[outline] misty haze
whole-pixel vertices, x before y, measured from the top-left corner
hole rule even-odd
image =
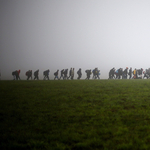
[[[38,0],[27,0],[23,1],[17,0],[2,0],[0,3],[0,18],[1,22],[0,29],[0,66],[1,78],[5,80],[13,80],[12,71],[21,70],[20,75],[21,79],[26,79],[25,73],[29,70],[35,71],[39,69],[39,79],[43,79],[43,71],[49,69],[50,73],[49,75],[50,79],[54,79],[54,73],[58,70],[75,68],[75,79],[78,77],[76,73],[80,67],[82,70],[82,79],[86,78],[85,70],[97,68],[101,71],[100,79],[108,79],[110,69],[114,68],[116,69],[130,67],[139,69],[141,68],[145,69],[149,68],[150,42],[150,1],[146,0],[136,0],[138,1],[130,0],[104,0],[106,1],[98,0],[77,0],[73,1],[65,0],[46,0],[42,1]]]

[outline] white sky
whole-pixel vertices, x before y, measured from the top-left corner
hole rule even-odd
[[[85,77],[85,69],[93,69],[97,66],[101,71],[101,79],[107,79],[109,70],[114,67],[117,69],[121,67],[123,68],[127,67],[148,69],[150,67],[150,63],[149,59],[150,55],[150,0],[0,0],[0,68],[2,76],[1,79],[13,79],[12,74],[11,76],[12,71],[20,69],[21,73],[20,75],[21,79],[26,79],[25,72],[29,70],[37,71],[35,70],[40,69],[40,79],[42,79],[44,70],[50,69],[50,79],[54,78],[54,72],[58,69],[60,70],[68,68],[75,67],[75,74],[79,68],[82,68],[83,80]]]

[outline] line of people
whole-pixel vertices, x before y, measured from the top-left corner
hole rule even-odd
[[[107,79],[142,79],[142,75],[144,74],[143,79],[146,77],[147,79],[150,78],[150,68],[148,69],[145,70],[147,71],[143,71],[143,68],[139,69],[137,69],[135,68],[132,72],[132,68],[131,66],[128,72],[128,67],[126,67],[123,71],[123,68],[119,68],[119,69],[112,68],[109,72],[109,78]]]
[[[60,72],[60,78],[59,75],[59,70],[57,70],[54,74],[54,80],[58,79],[59,80],[64,79],[62,80],[66,80],[71,79],[72,80],[74,79],[75,69],[76,68],[70,68],[69,73],[69,77],[68,74],[68,69],[62,69]],[[100,79],[100,70],[97,69],[99,68],[95,68],[95,70],[94,68],[92,72],[90,68],[90,70],[85,70],[86,75],[86,79],[88,79],[89,80],[91,76],[92,73],[93,75],[92,79]],[[20,77],[20,73],[21,71],[19,70],[14,71],[12,72],[13,78],[13,80],[21,80]],[[50,69],[46,70],[43,72],[43,76],[44,76],[43,80],[47,80],[45,79],[49,80],[49,76],[50,70],[48,70]],[[27,76],[27,80],[31,79],[32,81],[32,70],[28,70],[25,74]],[[35,71],[34,74],[34,80],[37,80],[35,79],[39,80],[39,69]],[[77,75],[78,75],[77,79],[80,80],[82,76],[82,71],[80,67],[78,71],[77,70]]]

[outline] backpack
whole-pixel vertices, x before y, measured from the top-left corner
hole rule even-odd
[[[45,72],[44,70],[43,75],[46,75],[46,71]]]
[[[14,72],[13,70],[12,75],[15,75],[15,71]]]

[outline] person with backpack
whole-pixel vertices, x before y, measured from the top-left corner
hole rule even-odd
[[[16,80],[16,74],[17,70],[12,72],[13,80]]]
[[[72,68],[70,68],[69,75],[67,79],[71,78],[72,70]]]
[[[44,78],[43,80],[46,80],[46,77],[49,81],[49,74],[50,70],[49,69],[43,72]]]
[[[147,68],[144,72],[143,70],[144,77],[143,75],[143,79],[146,77],[148,80],[149,76],[147,72]]]
[[[137,71],[137,79],[142,79],[143,68],[139,69]]]
[[[61,75],[59,79],[64,78],[64,69],[61,70]]]
[[[86,79],[88,79],[89,81],[90,77],[91,73],[92,74],[91,70],[87,70],[85,71],[87,76]]]
[[[100,79],[100,77],[99,77],[101,73],[100,74],[100,69],[99,71],[97,67],[96,78]]]
[[[39,80],[38,73],[39,75],[39,70],[36,70],[34,73],[34,81],[35,79]]]
[[[20,75],[21,70],[16,70],[15,72],[15,76],[16,80],[21,80],[19,75]]]
[[[128,71],[128,67],[126,67],[126,68],[123,72],[123,79],[127,79]]]
[[[57,77],[57,80],[58,78],[59,80],[58,75],[59,70],[57,70],[54,74],[55,78],[54,76],[54,81]]]
[[[63,80],[64,78],[64,80],[68,79],[67,75],[68,73],[68,69],[65,69],[64,74]]]
[[[112,79],[116,77],[114,76],[115,72],[115,68],[112,68],[109,72],[109,78],[107,79]]]
[[[28,81],[30,77],[32,81],[32,70],[30,70],[26,72],[27,79]]]
[[[79,68],[79,70],[77,72],[78,76],[77,79],[79,80],[80,79],[82,75],[81,68]]]

